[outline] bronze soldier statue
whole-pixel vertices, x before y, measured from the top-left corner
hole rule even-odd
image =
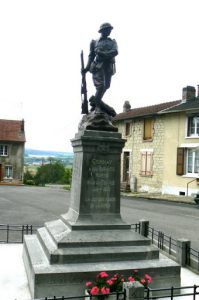
[[[98,40],[92,40],[90,44],[90,51],[88,59],[88,62],[86,66],[82,71],[83,75],[84,74],[89,71],[92,73],[93,82],[95,86],[96,90],[95,95],[90,97],[89,101],[92,108],[91,111],[104,111],[113,116],[116,114],[114,110],[103,102],[102,103],[102,98],[107,89],[110,87],[112,75],[116,74],[115,73],[115,58],[118,54],[118,49],[117,44],[115,40],[110,38],[109,36],[113,28],[110,23],[103,23],[100,27],[99,32],[101,35]]]

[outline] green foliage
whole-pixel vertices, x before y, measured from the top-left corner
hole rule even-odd
[[[32,172],[28,169],[27,168],[24,174],[24,184],[34,185],[40,185],[45,186],[45,184],[59,184],[70,185],[71,181],[72,173],[72,169],[70,168],[66,168],[63,163],[58,161],[49,159],[50,163],[39,166],[36,170],[36,174]]]
[[[70,183],[71,177],[71,173],[70,169],[65,169],[64,165],[61,163],[56,161],[56,162],[48,164],[41,166],[37,169],[37,172],[34,179],[36,185],[44,185],[48,183],[65,184],[66,184]]]
[[[25,170],[27,171],[24,173],[24,179],[23,180],[24,184],[30,185],[34,185],[34,175],[29,170]]]
[[[64,182],[62,183],[70,185],[71,184],[72,174],[72,169],[70,168],[65,168],[65,173],[63,179]]]

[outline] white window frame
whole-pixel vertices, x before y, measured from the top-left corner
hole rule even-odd
[[[186,137],[189,138],[199,138],[199,133],[197,133],[197,124],[199,124],[199,113],[198,115],[192,116],[188,116],[187,118],[186,133]],[[195,119],[194,124],[194,133],[190,134],[189,133],[189,119],[191,118]]]
[[[199,172],[199,167],[198,165],[198,169],[195,173],[194,169],[195,171],[196,156],[196,152],[198,152],[199,154],[199,149],[197,148],[187,148],[186,151],[186,175],[187,175],[191,176],[189,175],[196,177],[194,176],[198,176]],[[190,151],[191,151],[193,155],[192,156],[191,161],[192,159],[192,172],[188,172],[188,158]]]
[[[0,144],[0,156],[8,156],[8,145],[4,144]]]
[[[13,178],[13,169],[12,165],[5,165],[5,178]]]

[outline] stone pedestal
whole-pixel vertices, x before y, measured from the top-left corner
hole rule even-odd
[[[65,222],[73,229],[98,228],[109,229],[123,226],[128,227],[122,220],[120,214],[120,157],[125,141],[121,137],[119,133],[100,131],[94,131],[90,130],[79,133],[72,141],[74,152],[73,177],[72,179],[71,202],[68,213],[63,217]]]
[[[76,296],[84,294],[85,282],[92,280],[99,271],[106,271],[113,275],[116,271],[129,277],[133,269],[139,269],[141,273],[148,273],[153,277],[153,287],[162,287],[180,284],[180,266],[167,258],[160,255],[158,249],[152,246],[149,239],[134,232],[131,227],[122,220],[120,213],[120,160],[121,152],[125,142],[119,133],[99,131],[86,130],[77,134],[72,141],[74,152],[73,177],[72,179],[71,202],[69,210],[66,214],[61,215],[60,219],[45,223],[44,227],[39,229],[36,235],[25,237],[23,257],[28,278],[32,297],[37,298],[57,296]]]

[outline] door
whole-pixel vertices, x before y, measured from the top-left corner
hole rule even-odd
[[[2,181],[2,164],[0,164],[0,181]]]
[[[130,152],[124,152],[123,167],[123,182],[125,182],[129,183],[129,174],[130,158]]]

